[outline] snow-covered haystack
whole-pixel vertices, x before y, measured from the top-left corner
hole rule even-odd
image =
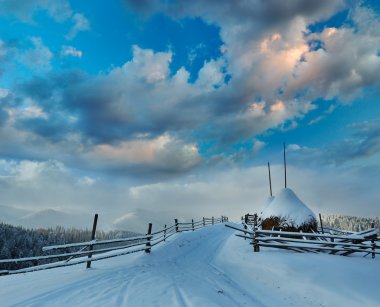
[[[260,214],[259,214],[258,218],[259,224],[262,220],[262,215],[263,213],[270,204],[274,199],[274,197],[273,196],[269,196],[266,201],[265,203],[260,210]]]
[[[277,230],[281,229],[284,231],[297,231],[310,232],[317,229],[317,221],[314,214],[297,196],[290,188],[283,188],[276,196],[264,209],[261,215],[262,229],[269,230]]]

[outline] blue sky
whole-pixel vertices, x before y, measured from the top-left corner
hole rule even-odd
[[[187,211],[187,204],[195,201],[212,211],[221,198],[236,199],[237,208],[224,204],[221,211],[256,210],[266,197],[266,174],[262,168],[269,160],[281,178],[281,145],[286,141],[293,188],[320,211],[362,215],[380,214],[374,182],[379,179],[380,149],[380,30],[380,10],[376,1],[186,1],[134,0],[96,1],[43,0],[19,1],[0,1],[0,187],[6,195],[0,205],[38,210],[46,207],[120,211],[124,199],[128,199],[132,209]],[[154,204],[136,193],[147,189],[156,198]],[[113,204],[104,208],[100,200],[111,199]],[[239,185],[235,176],[245,178],[247,184]],[[357,204],[363,195],[365,202],[359,211]],[[183,191],[189,186],[195,190],[189,195]],[[185,203],[182,207],[175,204],[174,199]],[[330,180],[337,186],[332,190]],[[232,190],[222,188],[236,185]]]

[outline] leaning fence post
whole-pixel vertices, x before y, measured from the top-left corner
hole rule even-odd
[[[147,236],[148,236],[150,237],[147,237],[147,241],[146,246],[147,248],[145,249],[145,253],[150,253],[151,251],[151,242],[150,244],[151,239],[152,227],[152,223],[149,223],[148,226],[148,231]]]
[[[192,218],[192,229],[194,232],[194,220]]]
[[[214,217],[212,215],[212,225],[214,225]]]
[[[164,241],[166,241],[166,236],[167,228],[166,230],[167,226],[165,223],[164,230]]]
[[[203,226],[205,226],[205,218],[203,216]]]
[[[97,223],[98,218],[98,214],[96,213],[94,217],[92,232],[91,236],[91,240],[92,242],[95,238]],[[87,263],[86,268],[91,268],[91,260],[88,260]],[[93,250],[93,246],[92,243],[89,247],[89,251],[91,251]],[[91,259],[92,258],[92,254],[91,252],[88,256],[88,259]]]
[[[179,231],[178,227],[179,229],[178,224],[178,219],[175,219],[175,229],[177,233]]]

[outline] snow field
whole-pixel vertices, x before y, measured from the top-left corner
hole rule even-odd
[[[0,288],[1,306],[379,306],[378,276],[380,276],[380,258],[343,257],[325,254],[302,254],[265,248],[259,253],[253,253],[248,241],[234,236],[234,231],[222,225],[215,225],[192,232],[176,234],[163,244],[153,247],[151,254],[138,253],[95,262],[92,269],[86,270],[84,264],[24,274],[0,277]]]

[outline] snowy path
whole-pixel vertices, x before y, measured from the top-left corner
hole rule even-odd
[[[40,288],[29,291],[28,297],[20,300],[15,292],[14,306],[78,306],[82,305],[95,306],[150,306],[154,305],[165,306],[219,306],[260,305],[256,299],[248,292],[242,289],[232,280],[213,262],[227,238],[233,233],[222,225],[212,227],[182,234],[171,238],[166,244],[153,248],[153,252],[149,256],[144,254],[121,257],[105,262],[97,262],[93,264],[94,269],[86,272],[81,266],[77,268],[80,274],[71,268],[60,269],[26,274],[22,276],[14,276],[10,278],[29,284],[33,288],[33,280],[36,275],[47,276],[48,280],[42,280]],[[68,271],[72,271],[71,280],[59,273]],[[46,292],[42,287],[47,287]]]
[[[92,269],[86,270],[84,264],[76,266],[17,275],[0,277],[0,306],[7,306],[379,306],[380,298],[377,281],[380,274],[380,257],[374,260],[360,257],[343,257],[330,255],[300,254],[289,252],[270,250],[254,253],[248,242],[234,236],[234,232],[221,224],[192,232],[182,233],[174,236],[162,245],[154,247],[151,254],[135,254],[94,262]]]

